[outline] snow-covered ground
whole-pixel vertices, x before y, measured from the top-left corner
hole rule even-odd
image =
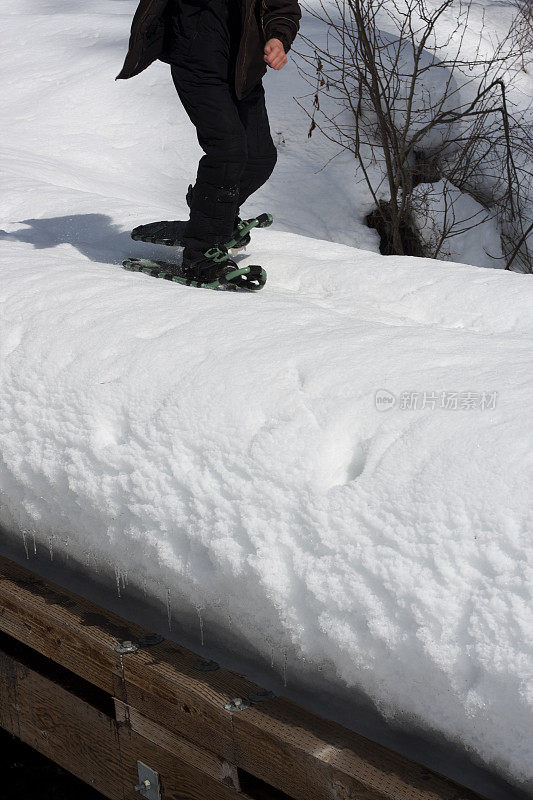
[[[169,250],[131,242],[128,230],[144,221],[185,216],[184,195],[200,152],[192,129],[174,93],[166,65],[158,64],[133,81],[116,83],[134,6],[133,0],[6,0],[0,11],[4,42],[0,57],[3,79],[0,196],[0,522],[3,527],[2,548],[44,573],[49,557],[64,583],[72,580],[65,559],[77,567],[82,592],[113,605],[108,591],[116,580],[123,596],[114,603],[124,617],[152,604],[151,624],[164,630],[168,612],[176,638],[240,662],[285,693],[305,697],[310,705],[477,788],[494,800],[533,795],[533,713],[532,530],[533,286],[530,277],[450,263],[378,256],[376,235],[361,223],[371,204],[355,181],[351,157],[341,155],[321,170],[333,153],[319,137],[307,138],[308,121],[291,98],[306,91],[293,66],[265,80],[279,162],[274,176],[244,211],[273,211],[274,228],[257,232],[243,261],[268,267],[268,285],[260,295],[235,295],[188,289],[120,269],[124,255],[169,255]]]

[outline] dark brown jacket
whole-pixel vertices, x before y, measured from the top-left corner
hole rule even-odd
[[[281,39],[287,52],[298,32],[301,13],[298,0],[241,0],[242,4],[243,23],[236,67],[235,89],[237,97],[241,99],[255,86],[265,73],[267,68],[263,55],[264,42],[273,37]],[[162,55],[165,27],[165,11],[169,0],[140,0],[132,25],[128,51],[124,65],[116,79],[126,79],[137,75]]]

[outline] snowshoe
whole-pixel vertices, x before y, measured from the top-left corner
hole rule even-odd
[[[187,222],[179,219],[174,221],[158,221],[136,227],[131,233],[131,238],[137,241],[176,247],[183,246],[183,236]],[[244,220],[238,218],[231,239],[224,245],[226,249],[235,253],[245,248],[250,241],[250,232],[254,227],[264,228],[269,227],[273,221],[273,216],[267,212],[256,217]]]
[[[266,282],[266,272],[260,265],[252,265],[244,267],[238,267],[236,263],[230,259],[227,249],[223,247],[213,247],[205,252],[204,256],[201,260],[192,262],[186,259],[181,265],[148,259],[128,258],[123,261],[123,267],[128,270],[142,272],[153,277],[161,278],[189,286],[217,290],[254,292],[262,289]]]

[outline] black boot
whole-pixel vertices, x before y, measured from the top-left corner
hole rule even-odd
[[[248,220],[242,220],[237,212],[234,221],[233,230],[231,236],[231,240],[236,240],[236,244],[230,249],[237,251],[245,248],[251,241],[251,237],[249,232],[242,236],[239,235],[241,225],[246,224]],[[192,184],[190,184],[186,194],[186,201],[189,208],[191,208],[193,200],[194,188]]]

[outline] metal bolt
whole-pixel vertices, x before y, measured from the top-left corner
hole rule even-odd
[[[114,647],[115,651],[120,654],[130,653],[135,652],[139,650],[139,645],[133,641],[128,640],[121,642]]]
[[[248,700],[238,697],[229,701],[224,705],[224,709],[233,712],[237,712],[245,709],[250,707],[250,703]]]
[[[142,791],[146,791],[150,789],[151,785],[150,781],[147,779],[134,787],[135,791],[141,792]]]

